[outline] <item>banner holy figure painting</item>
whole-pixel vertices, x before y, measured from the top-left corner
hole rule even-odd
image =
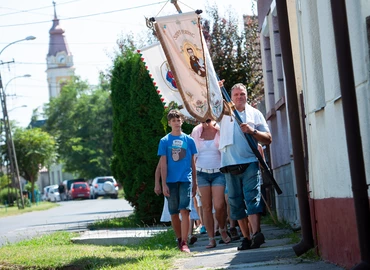
[[[219,87],[217,77],[201,30],[200,17],[197,13],[192,12],[173,15],[155,18],[155,25],[156,34],[161,44],[167,60],[178,90],[188,113],[199,121],[203,122],[208,119],[220,120],[223,112],[223,100],[222,93]]]

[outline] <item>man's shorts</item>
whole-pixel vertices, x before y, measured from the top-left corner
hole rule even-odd
[[[260,172],[258,162],[252,162],[244,172],[238,175],[233,175],[230,173],[225,174],[228,190],[228,200],[230,207],[230,215],[231,219],[236,220],[242,219],[246,216],[245,207],[248,215],[258,214],[263,212],[263,202],[261,199],[261,192],[259,176]]]

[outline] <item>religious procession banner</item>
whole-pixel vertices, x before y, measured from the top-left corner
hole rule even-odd
[[[170,68],[176,82],[176,85],[185,106],[190,115],[191,115],[199,121],[203,122],[209,119],[220,121],[223,113],[223,100],[222,93],[219,87],[217,78],[201,29],[200,16],[193,11],[188,13],[182,13],[174,15],[155,18],[154,26],[156,31],[156,34],[161,44]]]
[[[171,70],[164,53],[160,43],[157,43],[152,45],[142,48],[136,51],[141,55],[141,60],[142,60],[152,80],[158,94],[165,108],[171,105],[172,102],[176,103],[185,117],[188,122],[197,122],[189,113],[186,109],[184,105],[180,94],[178,90],[176,81]]]

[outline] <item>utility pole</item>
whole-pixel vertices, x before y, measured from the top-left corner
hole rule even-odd
[[[20,196],[22,204],[22,208],[24,208],[24,201],[21,182],[20,179],[18,165],[14,146],[14,142],[12,138],[11,130],[9,122],[8,113],[6,105],[6,95],[3,86],[2,82],[1,73],[0,74],[0,96],[3,114],[4,126],[8,151],[9,160],[9,164],[11,169],[11,173],[14,183],[16,183],[15,176],[16,176],[19,184],[20,192]],[[37,38],[33,36],[26,36],[28,37],[18,40],[14,41],[8,44],[0,51],[0,56],[4,50],[8,47],[14,44],[19,42],[33,40]],[[2,65],[7,63],[1,62]],[[17,205],[19,200],[17,199]],[[8,63],[15,62],[14,61]]]
[[[25,207],[23,195],[22,186],[20,179],[18,165],[15,153],[15,149],[14,144],[12,137],[7,108],[6,105],[6,95],[3,87],[2,78],[0,72],[0,99],[2,108],[3,116],[3,121],[5,133],[5,138],[7,146],[8,154],[8,162],[7,166],[10,166],[10,171],[12,182],[15,186],[18,181],[19,185],[19,195],[17,192],[17,200],[18,208],[20,208],[18,203],[20,198],[22,210]],[[14,61],[8,62],[1,62],[1,64],[13,63]]]

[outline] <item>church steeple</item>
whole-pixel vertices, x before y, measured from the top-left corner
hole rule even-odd
[[[50,36],[49,49],[46,59],[47,61],[47,70],[46,70],[49,89],[49,98],[57,97],[59,95],[63,85],[74,76],[74,72],[75,70],[73,62],[73,57],[69,49],[64,33],[65,32],[61,27],[56,12],[55,2],[53,0],[54,10],[54,15],[53,24],[49,32]]]
[[[67,55],[71,55],[64,34],[65,32],[61,27],[59,23],[59,19],[57,18],[56,9],[56,5],[55,1],[53,1],[54,9],[54,15],[53,24],[50,30],[49,31],[50,36],[49,47],[49,51],[47,56],[56,56],[57,53],[62,51],[66,52]]]

